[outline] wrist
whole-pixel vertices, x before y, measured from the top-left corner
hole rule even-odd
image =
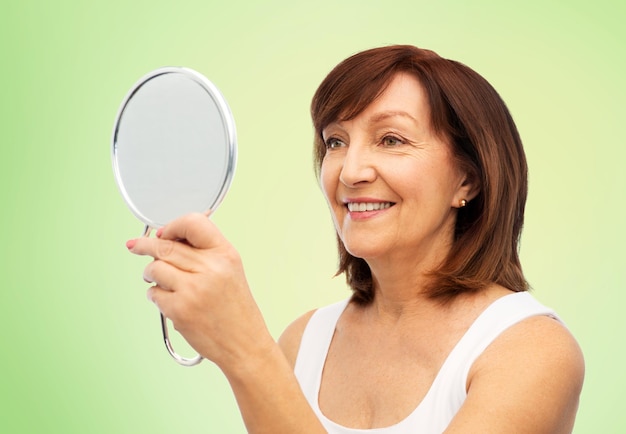
[[[288,365],[280,348],[268,333],[261,337],[257,336],[244,347],[246,351],[235,354],[231,354],[228,360],[218,365],[230,382],[239,383],[239,382],[246,383],[254,382],[257,378],[266,376],[273,371],[280,368],[282,364]]]

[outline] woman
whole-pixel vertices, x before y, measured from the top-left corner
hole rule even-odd
[[[528,295],[517,252],[526,195],[526,161],[516,128],[501,98],[485,80],[466,66],[412,46],[393,46],[364,51],[345,60],[326,77],[313,98],[312,115],[315,128],[315,157],[319,178],[337,230],[341,269],[354,293],[351,299],[304,315],[289,326],[276,344],[269,334],[249,290],[238,254],[210,221],[200,214],[182,217],[160,230],[157,238],[132,240],[127,244],[131,252],[156,258],[145,268],[144,280],[155,283],[147,295],[201,355],[214,361],[229,379],[249,431],[255,433],[557,433],[571,433],[583,380],[584,364],[579,346],[555,314]]]

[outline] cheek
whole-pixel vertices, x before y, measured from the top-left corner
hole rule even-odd
[[[330,163],[329,163],[327,159],[323,160],[320,172],[320,184],[325,198],[331,206],[335,196],[338,179],[334,165]]]
[[[337,203],[336,195],[339,182],[339,173],[335,165],[325,161],[322,165],[320,173],[320,183],[322,191],[326,200],[335,229],[339,232],[341,231],[341,211],[343,207]]]

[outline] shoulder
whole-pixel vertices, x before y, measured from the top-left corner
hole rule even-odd
[[[582,352],[577,342],[568,329],[560,322],[551,317],[542,315],[528,318],[504,331],[484,352],[476,362],[473,370],[474,377],[478,379],[488,371],[498,367],[507,368],[503,363],[509,364],[523,373],[551,377],[557,379],[566,374],[570,384],[577,379],[581,382],[584,375],[584,360]]]
[[[490,430],[515,426],[518,433],[536,433],[540,432],[571,433],[584,378],[584,358],[578,343],[563,324],[548,316],[536,316],[524,320],[503,332],[484,352],[475,362],[468,376],[467,399],[451,426],[455,428],[452,432],[464,432],[468,428],[485,432]]]
[[[287,327],[278,340],[278,344],[292,367],[294,367],[304,333],[313,315],[317,312],[321,315],[320,319],[323,324],[322,327],[332,327],[327,330],[333,331],[335,327],[336,322],[348,305],[350,300],[345,299],[340,301],[306,313],[295,320]]]
[[[278,344],[283,352],[292,368],[294,367],[299,349],[301,340],[306,327],[311,317],[317,310],[312,310],[302,315],[292,322],[283,332],[278,340]]]

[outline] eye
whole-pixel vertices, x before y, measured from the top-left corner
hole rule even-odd
[[[386,147],[394,147],[406,143],[401,139],[397,137],[389,135],[386,136],[382,138],[381,144]]]
[[[342,147],[346,146],[344,145],[346,144],[339,139],[335,137],[329,137],[325,142],[327,150],[328,149],[334,149]]]

